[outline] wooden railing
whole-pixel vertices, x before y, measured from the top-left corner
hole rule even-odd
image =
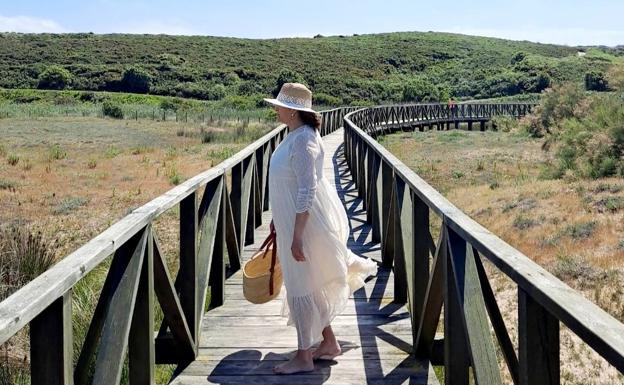
[[[384,265],[395,270],[395,300],[401,303],[409,302],[413,334],[413,348],[416,355],[444,365],[446,384],[468,384],[471,371],[477,384],[502,384],[494,340],[490,325],[514,384],[529,385],[560,384],[560,321],[618,370],[624,372],[624,325],[469,217],[457,208],[375,140],[375,136],[433,121],[444,122],[481,118],[497,111],[520,117],[530,109],[530,105],[489,105],[462,106],[462,119],[455,117],[441,105],[375,107],[352,112],[345,117],[344,126],[345,156],[371,225],[373,241],[380,242]],[[517,319],[518,338],[517,353],[505,325],[483,265],[482,258],[487,259],[518,286]],[[442,223],[439,239],[435,243],[430,230],[431,214],[438,216]],[[434,338],[441,314],[444,307],[444,340],[440,341]]]
[[[441,129],[445,127],[450,129],[452,124],[455,128],[459,128],[460,123],[466,123],[469,130],[473,128],[475,122],[480,123],[480,130],[484,130],[486,122],[491,121],[492,117],[500,115],[520,118],[529,113],[535,104],[529,103],[483,103],[457,104],[453,105],[437,103],[411,104],[379,106],[364,109],[355,114],[351,118],[356,125],[365,132],[373,137],[377,135],[391,132],[399,128],[404,129],[409,128],[423,131],[425,127]]]
[[[241,252],[244,246],[254,242],[254,229],[261,224],[262,212],[268,209],[268,168],[270,155],[288,131],[283,124],[216,166],[188,180],[132,212],[9,297],[0,304],[0,345],[26,326],[30,325],[30,360],[32,384],[118,384],[127,352],[130,384],[153,384],[155,363],[186,364],[197,356],[203,314],[206,309],[207,290],[210,286],[210,309],[224,303],[225,252],[231,272],[241,267]],[[112,255],[112,260],[75,367],[73,363],[72,308],[72,289],[82,278]],[[179,206],[179,269],[175,278],[171,276],[152,222],[165,212]],[[341,108],[322,112],[322,136],[341,127],[344,115],[356,108]],[[158,333],[154,336],[154,292],[165,315]]]

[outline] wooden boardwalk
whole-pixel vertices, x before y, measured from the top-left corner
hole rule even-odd
[[[197,358],[173,380],[172,384],[352,384],[438,384],[432,368],[428,362],[416,362],[411,356],[412,331],[406,306],[393,304],[393,278],[391,270],[380,268],[378,276],[367,282],[366,286],[353,294],[345,311],[333,321],[332,325],[345,353],[333,361],[318,361],[314,372],[285,376],[272,374],[272,367],[279,361],[288,359],[295,351],[297,345],[296,332],[280,314],[284,291],[277,300],[262,305],[253,305],[244,299],[242,291],[242,277],[240,271],[226,280],[225,305],[205,313]],[[325,175],[335,185],[349,215],[351,230],[348,246],[357,254],[381,261],[380,246],[371,242],[370,226],[365,221],[365,212],[356,192],[343,156],[343,131],[341,129],[324,137],[325,153]],[[249,258],[267,235],[271,214],[270,210],[263,213],[263,225],[256,229],[255,244],[245,247],[243,260]]]

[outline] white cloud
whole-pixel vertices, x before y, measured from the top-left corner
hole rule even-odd
[[[50,33],[60,33],[69,32],[68,30],[53,20],[26,16],[6,16],[0,15],[0,31],[5,32],[41,33],[47,32]]]
[[[515,40],[526,40],[534,42],[557,44],[561,44],[573,46],[582,45],[601,45],[614,46],[624,44],[624,30],[604,30],[588,28],[544,28],[529,26],[526,26],[513,29],[488,29],[456,27],[446,30],[449,32],[471,35],[494,37]]]

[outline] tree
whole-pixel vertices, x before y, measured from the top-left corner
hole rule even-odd
[[[69,71],[62,67],[53,65],[46,68],[43,73],[39,76],[38,88],[43,89],[52,89],[59,90],[67,88],[71,84],[72,80],[72,76]]]
[[[402,93],[402,101],[407,102],[423,102],[444,101],[449,98],[449,94],[448,90],[437,86],[427,79],[419,78],[411,80],[404,85]]]
[[[138,93],[146,93],[149,91],[151,83],[151,77],[148,72],[141,68],[137,67],[130,67],[124,70],[121,81],[121,89],[124,91]]]
[[[292,82],[305,83],[305,82],[302,76],[296,72],[291,70],[282,70],[279,74],[276,83],[276,88],[271,92],[275,98],[279,93],[283,84]]]

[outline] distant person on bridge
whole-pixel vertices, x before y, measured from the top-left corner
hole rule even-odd
[[[271,155],[268,175],[269,197],[273,217],[270,227],[276,233],[277,255],[281,265],[286,293],[282,308],[282,315],[289,318],[287,324],[296,326],[298,342],[298,353],[290,360],[274,367],[276,373],[287,374],[314,370],[313,359],[332,359],[341,354],[341,348],[331,328],[331,322],[344,308],[352,292],[364,286],[364,279],[377,273],[377,264],[372,260],[356,256],[347,246],[349,231],[348,217],[336,190],[323,174],[324,148],[319,129],[321,121],[319,114],[312,109],[312,93],[305,85],[297,83],[285,83],[276,99],[264,99],[275,107],[278,121],[288,126],[288,133]]]

